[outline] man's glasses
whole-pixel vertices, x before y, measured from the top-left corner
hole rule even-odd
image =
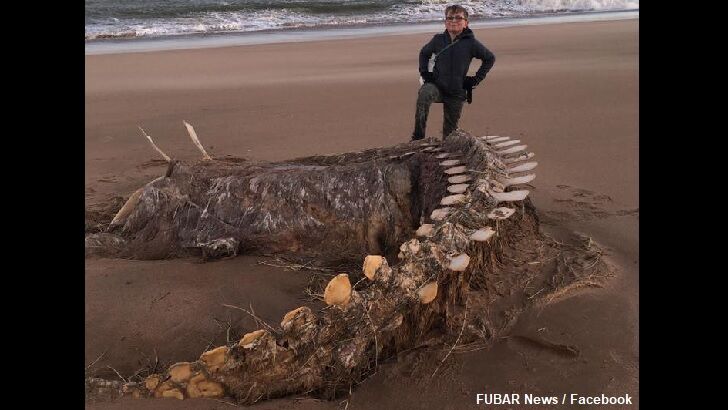
[[[467,20],[465,17],[461,16],[447,16],[445,19],[448,21],[455,21],[459,22],[463,20]]]

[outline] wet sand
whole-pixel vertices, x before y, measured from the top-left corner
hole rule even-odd
[[[630,395],[638,408],[638,222],[639,218],[638,149],[638,20],[477,29],[476,36],[497,55],[496,64],[484,83],[475,90],[473,105],[466,105],[460,127],[476,135],[507,135],[522,139],[540,162],[532,194],[544,231],[556,237],[576,230],[602,245],[618,271],[606,288],[582,290],[546,308],[525,312],[511,333],[578,347],[579,357],[565,357],[516,337],[502,339],[491,350],[452,355],[434,378],[431,354],[413,351],[383,365],[378,373],[355,388],[348,408],[475,408],[475,393],[589,394]],[[210,155],[259,160],[280,160],[309,155],[338,153],[405,142],[411,134],[417,88],[417,52],[431,35],[416,34],[385,37],[86,57],[86,198],[88,210],[125,196],[164,172],[165,166],[136,128],[141,125],[165,153],[182,160],[196,160],[200,155],[187,136],[182,120],[192,123]],[[268,258],[248,256],[203,265],[194,260],[144,261],[86,259],[86,364],[107,353],[91,368],[110,378],[109,365],[127,377],[156,356],[165,363],[194,359],[211,343],[219,344],[256,327],[247,314],[221,304],[253,308],[265,320],[276,324],[284,312],[309,302],[303,290],[315,276],[259,264]],[[134,408],[219,408],[225,404],[213,401],[150,400],[132,403]],[[273,400],[258,408],[336,408],[340,403],[304,399]],[[433,104],[427,135],[439,135],[442,125],[441,107]],[[88,408],[125,408],[132,404],[125,401],[92,405]]]

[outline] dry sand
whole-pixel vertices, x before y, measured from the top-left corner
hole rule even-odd
[[[638,177],[638,20],[479,29],[475,35],[497,55],[497,63],[464,112],[460,127],[476,135],[494,134],[520,137],[536,155],[539,165],[532,195],[545,232],[558,237],[572,231],[584,233],[603,246],[619,270],[607,288],[584,290],[549,306],[525,313],[511,333],[578,347],[579,357],[565,357],[517,338],[505,338],[488,351],[452,355],[433,379],[426,355],[413,351],[382,366],[380,371],[355,389],[348,408],[475,408],[475,393],[592,394],[631,395],[638,409],[638,222],[639,218]],[[308,155],[346,152],[408,141],[412,128],[417,83],[417,52],[431,35],[416,34],[359,39],[128,54],[86,56],[86,199],[89,210],[130,193],[166,169],[136,127],[141,125],[167,154],[182,160],[195,160],[200,156],[187,137],[181,120],[191,122],[210,154],[258,160],[279,160]],[[145,261],[86,260],[86,364],[106,353],[92,368],[98,375],[114,376],[108,365],[128,377],[157,354],[162,363],[195,359],[210,343],[225,343],[227,323],[233,324],[232,337],[253,329],[254,325],[244,313],[221,305],[253,306],[262,318],[276,324],[285,312],[306,302],[302,290],[313,276],[257,264],[265,258],[248,256],[203,265],[193,260]],[[87,405],[91,408],[219,408],[228,406],[214,401],[153,400]],[[285,399],[266,402],[256,408],[337,408],[338,402]],[[427,135],[440,135],[442,120],[441,106],[434,104]]]

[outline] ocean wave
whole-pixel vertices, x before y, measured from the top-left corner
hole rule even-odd
[[[120,2],[126,7],[116,6],[107,0],[97,0],[91,2],[87,1],[87,12],[85,36],[86,40],[169,36],[191,34],[247,32],[268,30],[337,27],[367,24],[412,23],[437,21],[443,18],[444,7],[452,2],[445,0],[406,1],[402,2],[365,0],[323,0],[279,1],[271,0],[174,2],[162,2],[158,0],[143,0]],[[605,0],[463,0],[458,3],[466,7],[473,21],[496,18],[525,16],[537,14],[566,13],[589,11],[605,11],[639,9],[639,1]],[[89,14],[89,3],[103,3],[106,8],[97,7]],[[142,12],[130,6],[147,4],[149,8]],[[166,3],[168,8],[165,12],[160,11]],[[184,3],[184,7],[173,7],[178,3]],[[195,8],[189,4],[199,4]]]

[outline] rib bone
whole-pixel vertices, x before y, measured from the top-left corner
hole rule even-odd
[[[202,152],[203,156],[203,160],[212,160],[212,159],[205,150],[201,143],[200,142],[194,129],[190,124],[185,121],[183,121],[184,124],[193,142],[200,151]]]
[[[461,194],[456,194],[454,195],[450,195],[443,198],[442,198],[440,203],[443,205],[450,205],[457,204],[465,202],[465,195]]]
[[[458,166],[446,169],[444,172],[447,174],[451,175],[454,174],[458,174],[466,172],[467,168],[466,166],[462,165],[463,166]]]
[[[502,155],[507,155],[517,153],[523,151],[527,148],[527,145],[520,145],[512,147],[511,147],[507,149],[499,151],[496,151],[497,154]]]
[[[494,148],[503,148],[511,146],[517,144],[521,142],[520,140],[511,140],[503,142],[502,142],[495,144],[494,143]]]
[[[447,191],[456,194],[460,194],[466,191],[469,186],[469,184],[457,184],[455,185],[450,185],[447,189]]]
[[[471,234],[469,238],[474,241],[485,242],[483,241],[488,241],[495,233],[495,232],[491,227],[487,227],[475,231],[473,234]]]
[[[439,165],[448,167],[451,166],[456,165],[461,163],[462,162],[458,159],[453,159],[451,160],[446,160],[439,163],[441,164]]]
[[[491,196],[499,202],[503,202],[522,201],[528,196],[529,192],[528,190],[519,190],[515,191],[505,192],[498,193],[500,192],[491,192]]]
[[[537,162],[529,162],[510,168],[508,168],[508,172],[511,173],[515,173],[527,171],[534,169],[538,164]]]
[[[458,184],[472,180],[472,177],[468,175],[455,175],[457,176],[450,177],[448,178],[448,182],[452,184]]]
[[[500,181],[503,186],[506,187],[519,184],[525,184],[530,182],[534,180],[536,176],[536,174],[528,174],[528,175],[506,179],[502,181]]]
[[[139,128],[143,134],[148,140],[152,146],[167,162],[171,162],[171,158],[165,154],[162,150],[158,148],[150,136],[139,126]]]

